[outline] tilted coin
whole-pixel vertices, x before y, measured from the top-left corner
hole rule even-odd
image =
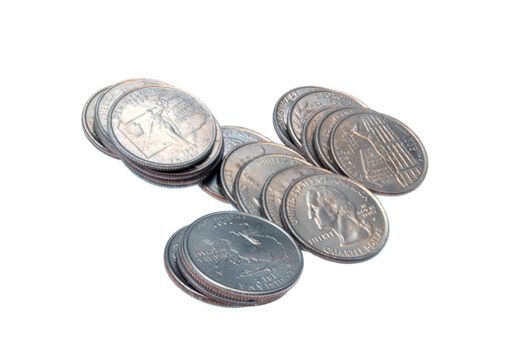
[[[320,160],[324,167],[336,173],[341,173],[336,162],[331,155],[330,144],[330,135],[333,128],[337,123],[347,116],[364,112],[368,110],[360,108],[342,108],[332,112],[320,120],[316,128],[314,135],[313,145],[319,160]]]
[[[317,112],[309,116],[303,128],[302,133],[302,137],[303,155],[311,162],[315,165],[322,167],[322,163],[319,159],[314,147],[314,138],[316,129],[318,124],[320,120],[324,118],[331,113],[336,110],[341,109],[341,107],[328,106],[322,108]]]
[[[182,263],[196,283],[195,287],[200,288],[206,293],[219,299],[243,302],[268,302],[284,294],[296,283],[303,269],[303,257],[297,244],[284,230],[264,219],[249,214],[237,212],[220,212],[207,215],[197,220],[189,226],[184,236],[179,254]]]
[[[330,171],[316,167],[302,165],[304,166],[296,166],[284,169],[272,175],[267,181],[262,190],[261,199],[262,211],[264,216],[279,226],[283,227],[284,225],[281,218],[281,209],[283,197],[289,187],[295,182],[307,176],[321,174],[328,174]]]
[[[109,133],[113,142],[120,153],[134,162],[146,167],[166,171],[173,171],[190,167],[207,157],[213,147],[217,132],[217,125],[210,111],[199,101],[194,97],[180,90],[166,86],[149,86],[133,90],[123,95],[113,104],[108,120]]]
[[[422,183],[426,175],[428,166],[427,154],[420,140],[406,125],[391,117],[371,111],[366,113],[347,117],[334,127],[331,137],[331,151],[340,168],[348,176],[374,191],[386,194],[400,194],[412,191]]]
[[[288,190],[283,198],[282,213],[282,218],[287,228],[307,250],[317,255],[332,261],[343,262],[359,262],[375,256],[385,245],[388,235],[388,221],[383,207],[373,194],[360,185],[349,179],[338,175],[315,175],[307,177],[293,184]]]
[[[95,107],[98,100],[101,96],[109,87],[106,87],[93,94],[88,100],[85,105],[83,109],[82,116],[82,125],[84,132],[86,136],[93,146],[95,146],[97,149],[105,154],[114,158],[118,158],[118,156],[105,147],[99,137],[96,133],[94,125],[95,121]]]
[[[288,112],[288,117],[287,121],[288,131],[292,141],[298,149],[302,149],[302,131],[308,117],[322,108],[331,105],[345,107],[366,107],[365,104],[353,97],[344,93],[336,91],[318,91],[314,92],[308,93],[297,99]]]
[[[95,108],[95,116],[96,122],[94,125],[95,130],[102,143],[112,152],[117,153],[117,152],[109,134],[108,123],[108,116],[111,108],[117,100],[123,94],[139,87],[151,85],[169,85],[160,81],[151,79],[131,79],[129,80],[122,81],[108,88],[101,96],[97,102]]]
[[[281,141],[289,147],[293,149],[298,149],[292,142],[288,132],[287,124],[288,116],[288,112],[292,104],[296,99],[305,94],[310,92],[317,91],[324,91],[329,90],[324,88],[312,86],[304,86],[295,88],[287,92],[276,102],[273,113],[273,122],[274,128]]]
[[[223,157],[230,153],[233,150],[241,145],[260,141],[271,142],[268,138],[255,131],[243,127],[233,126],[223,126],[221,129],[224,139],[224,150]],[[212,175],[210,176],[201,183],[200,186],[203,190],[215,198],[226,202],[227,200],[220,185],[219,175],[219,171],[217,171]]]
[[[261,202],[261,194],[264,186],[268,178],[275,173],[281,170],[297,165],[312,166],[307,162],[299,158],[287,155],[277,154],[272,154],[254,158],[243,166],[238,173],[234,184],[236,201],[239,209],[246,212],[257,215],[262,215]]]
[[[285,146],[279,144],[268,142],[257,142],[259,143],[246,144],[238,147],[227,155],[223,160],[220,170],[220,179],[223,191],[228,199],[233,203],[236,203],[234,188],[235,180],[239,171],[243,165],[254,158],[269,154],[284,154],[303,159],[301,155],[295,151]]]
[[[220,300],[214,299],[196,290],[188,281],[179,268],[177,261],[177,257],[179,253],[181,242],[184,234],[187,227],[182,228],[172,235],[166,245],[164,253],[164,262],[167,273],[172,281],[183,291],[189,295],[201,301],[221,306],[234,306],[234,303],[227,303]]]

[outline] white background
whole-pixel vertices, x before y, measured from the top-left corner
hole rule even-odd
[[[504,140],[504,13],[498,2],[424,1],[415,6],[406,1],[288,1],[284,2],[162,1],[22,1],[0,4],[1,133],[0,332],[0,349],[51,349],[310,348],[353,349],[504,348],[504,227],[503,182]],[[401,119],[420,136],[428,152],[430,167],[425,183],[410,195],[381,198],[390,219],[390,239],[383,252],[370,261],[353,265],[332,264],[305,253],[305,270],[298,284],[281,300],[259,308],[223,309],[195,301],[175,287],[165,273],[162,258],[164,246],[172,232],[209,212],[232,209],[196,188],[164,189],[139,180],[120,163],[94,150],[82,133],[80,115],[84,102],[96,90],[119,80],[137,77],[160,79],[191,92],[205,102],[221,124],[250,127],[278,141],[270,119],[275,101],[286,91],[299,85],[318,85],[349,92],[373,108]]]

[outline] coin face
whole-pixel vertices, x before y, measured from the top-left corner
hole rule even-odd
[[[108,115],[112,106],[122,94],[143,86],[154,85],[168,85],[160,81],[149,79],[132,79],[120,82],[108,88],[100,97],[95,107],[96,122],[94,126],[98,136],[104,145],[114,150],[114,146],[108,132]]]
[[[109,132],[113,142],[122,155],[143,166],[155,169],[170,171],[187,168],[199,162],[206,157],[212,149],[216,138],[217,126],[211,113],[202,103],[192,96],[180,90],[165,86],[149,86],[130,91],[120,97],[112,107],[108,120]]]
[[[293,150],[279,144],[268,142],[260,142],[243,145],[238,147],[227,155],[222,162],[220,170],[220,179],[223,191],[228,199],[234,203],[236,203],[234,186],[235,180],[239,171],[243,165],[254,158],[269,154],[284,154],[303,159],[301,155]]]
[[[234,186],[237,203],[240,210],[256,215],[262,215],[261,194],[264,186],[268,178],[275,173],[281,170],[298,165],[311,166],[308,162],[292,156],[277,154],[271,154],[255,158],[250,161],[243,166],[237,175]]]
[[[288,229],[306,249],[317,255],[332,261],[343,262],[359,262],[375,256],[384,246],[388,236],[388,221],[383,207],[373,194],[360,185],[349,179],[342,176],[330,174],[309,176],[293,184],[283,198],[282,213],[282,219]]]
[[[365,109],[359,108],[341,108],[330,113],[325,117],[320,120],[316,128],[314,135],[313,145],[319,160],[320,160],[324,167],[336,173],[341,173],[336,162],[331,155],[330,146],[330,135],[333,128],[339,121],[348,116],[366,111]]]
[[[331,105],[342,107],[367,107],[362,102],[353,97],[338,91],[318,91],[314,92],[308,93],[298,98],[288,112],[288,117],[287,122],[288,132],[292,141],[298,149],[303,148],[302,143],[302,131],[308,117],[315,113],[322,108]]]
[[[197,284],[209,293],[228,300],[233,300],[249,302],[270,299],[275,295],[284,293],[293,286],[300,276],[303,266],[303,258],[300,250],[296,243],[285,231],[264,219],[240,212],[217,212],[202,217],[189,226],[182,242],[181,256],[183,264]]]
[[[233,150],[241,145],[251,143],[263,141],[268,142],[272,142],[268,138],[255,131],[246,128],[235,126],[223,126],[221,129],[224,139],[224,151],[223,156],[225,156]],[[199,185],[203,190],[215,198],[223,201],[227,201],[226,197],[221,189],[219,178],[218,180],[219,171],[217,171],[212,175]]]
[[[84,132],[86,136],[93,146],[105,154],[114,158],[118,158],[118,156],[112,151],[105,147],[99,137],[96,133],[94,124],[95,122],[95,110],[96,104],[98,100],[109,87],[106,87],[93,94],[88,100],[85,105],[83,109],[82,116],[82,124]]]
[[[295,182],[307,176],[321,174],[328,174],[329,171],[317,167],[309,166],[295,166],[280,171],[272,175],[267,181],[263,188],[261,196],[262,211],[266,218],[283,228],[284,225],[281,219],[281,206],[283,197],[289,187]]]
[[[297,149],[296,147],[292,142],[288,132],[287,122],[288,118],[288,112],[296,99],[305,94],[310,92],[317,91],[325,91],[329,89],[312,86],[304,86],[302,87],[298,87],[287,92],[279,99],[275,105],[273,115],[273,122],[274,128],[281,141],[289,147],[293,149]]]
[[[392,117],[370,111],[370,112],[351,116],[342,120],[334,129],[331,136],[331,152],[340,169],[348,176],[374,191],[387,194],[400,194],[410,192],[419,186],[425,178],[428,166],[427,154],[419,138],[405,125]]]

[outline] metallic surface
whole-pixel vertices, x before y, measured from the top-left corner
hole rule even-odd
[[[272,142],[268,138],[255,131],[243,127],[233,126],[223,126],[221,129],[224,139],[224,150],[223,157],[241,145],[251,143],[263,141],[266,142]],[[227,202],[227,200],[221,188],[219,176],[219,169],[203,181],[200,186],[206,193],[219,200]]]
[[[189,226],[183,239],[180,254],[184,266],[197,282],[199,287],[204,287],[206,292],[214,294],[219,298],[247,303],[256,302],[268,302],[282,295],[296,283],[303,269],[303,257],[297,244],[285,231],[264,219],[249,214],[236,212],[217,212],[202,217]]]
[[[93,94],[88,100],[85,104],[82,113],[82,124],[83,130],[87,138],[94,147],[105,154],[114,158],[119,158],[116,154],[105,147],[97,134],[95,130],[95,110],[96,104],[99,99],[102,95],[109,87],[106,87]]]
[[[384,246],[387,240],[389,228],[386,214],[383,207],[373,194],[360,185],[349,179],[342,176],[330,174],[309,176],[293,184],[288,190],[283,199],[282,212],[282,218],[287,228],[307,250],[328,260],[340,262],[357,262],[366,260],[376,255]]]
[[[313,146],[319,159],[324,167],[336,173],[341,173],[336,162],[331,155],[330,146],[330,135],[332,130],[335,125],[347,116],[364,112],[366,109],[356,108],[341,108],[329,114],[324,118],[321,119],[316,127],[314,134]]]
[[[240,170],[235,181],[235,192],[236,202],[240,210],[257,215],[262,215],[261,194],[264,186],[268,178],[275,173],[281,170],[294,166],[300,165],[311,166],[311,164],[299,158],[291,156],[278,154],[271,154],[255,158],[244,165]]]
[[[167,171],[172,171],[190,167],[208,156],[213,147],[217,132],[217,124],[209,110],[199,101],[192,96],[180,90],[166,86],[149,86],[133,90],[121,96],[111,108],[111,112],[108,119],[108,126],[113,143],[121,154],[134,162],[150,168]]]
[[[374,112],[369,112],[346,118],[336,125],[331,135],[331,151],[340,168],[348,176],[374,191],[386,194],[400,194],[409,192],[417,188],[423,181],[426,175],[428,166],[427,154],[420,140],[406,125],[391,117]]]
[[[343,107],[367,107],[364,103],[351,96],[341,92],[331,90],[333,91],[317,91],[306,94],[297,99],[288,111],[288,117],[287,122],[288,132],[292,141],[298,149],[302,149],[302,130],[309,116],[315,113],[322,108],[332,105]]]
[[[283,143],[289,147],[296,150],[297,148],[293,143],[289,135],[287,127],[288,117],[288,112],[294,102],[301,96],[307,93],[315,91],[324,91],[328,89],[312,86],[304,86],[295,88],[287,92],[276,102],[273,113],[273,122],[274,128],[277,134]]]
[[[269,142],[259,142],[240,146],[228,154],[223,160],[220,170],[220,178],[223,191],[226,196],[232,203],[236,203],[234,186],[237,175],[242,166],[249,161],[257,157],[269,154],[284,154],[289,155],[303,159],[301,155],[295,151],[283,145]]]
[[[263,188],[261,195],[262,212],[264,216],[276,224],[282,227],[284,226],[281,216],[282,199],[287,190],[292,184],[301,179],[310,175],[327,174],[330,172],[326,170],[316,167],[302,165],[304,166],[296,166],[284,169],[272,175],[267,181]]]

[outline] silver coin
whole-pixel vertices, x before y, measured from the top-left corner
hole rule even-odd
[[[343,107],[367,107],[364,103],[351,96],[341,92],[331,90],[333,91],[317,91],[306,94],[297,99],[288,112],[288,117],[287,122],[288,132],[292,141],[298,149],[302,149],[302,131],[308,117],[322,108],[332,105]]]
[[[315,165],[322,167],[322,164],[317,155],[314,145],[314,138],[316,129],[318,124],[320,120],[328,115],[334,111],[340,109],[341,107],[328,106],[309,116],[304,126],[302,133],[302,137],[303,155],[311,162]]]
[[[283,199],[282,212],[282,218],[287,228],[307,250],[317,255],[332,261],[343,262],[357,262],[366,260],[376,255],[384,246],[387,240],[389,230],[387,217],[383,207],[373,194],[360,185],[349,179],[338,175],[315,175],[307,177],[293,184],[288,190]]]
[[[190,167],[207,157],[213,147],[217,132],[217,125],[210,111],[199,101],[194,97],[180,90],[166,86],[147,86],[130,91],[120,97],[111,108],[108,120],[109,135],[120,153],[131,160],[145,167],[166,171],[173,171]]]
[[[232,203],[236,203],[234,188],[235,180],[239,171],[243,165],[254,158],[269,154],[284,154],[289,155],[303,159],[301,155],[295,151],[282,145],[269,142],[259,142],[240,146],[228,154],[223,160],[220,170],[220,179],[223,191],[225,195]]]
[[[96,122],[94,125],[95,131],[98,136],[104,145],[116,154],[117,152],[108,132],[108,116],[111,108],[117,100],[123,94],[139,87],[151,85],[169,85],[158,80],[148,79],[131,79],[129,80],[122,81],[109,87],[99,99],[95,107],[95,115]]]
[[[95,118],[95,107],[98,100],[101,96],[109,87],[106,87],[93,94],[88,100],[85,105],[82,112],[82,126],[85,134],[87,138],[93,146],[103,153],[114,158],[118,158],[118,156],[114,153],[104,146],[96,132],[94,128]]]
[[[305,86],[301,87],[298,87],[287,92],[276,102],[273,113],[273,122],[274,128],[281,141],[289,147],[293,149],[298,149],[292,142],[288,132],[287,122],[288,120],[288,112],[291,106],[297,98],[307,93],[315,91],[322,91],[329,90],[324,88],[312,86]]]
[[[256,215],[262,215],[261,195],[263,187],[270,176],[279,171],[296,165],[312,166],[307,162],[299,158],[287,155],[277,154],[271,154],[255,158],[250,161],[243,166],[238,173],[234,185],[236,202],[240,210]]]
[[[341,108],[330,113],[325,117],[320,120],[314,133],[313,146],[320,161],[324,167],[336,173],[341,173],[336,162],[331,155],[330,144],[330,135],[333,128],[337,123],[346,117],[355,114],[362,113],[367,110],[360,108]]]
[[[303,257],[297,244],[284,230],[264,219],[249,214],[236,212],[219,212],[207,215],[195,221],[187,230],[183,240],[180,253],[181,261],[199,287],[205,288],[205,292],[218,298],[243,302],[263,302],[272,300],[275,296],[284,294],[296,283],[303,269]]]
[[[329,171],[317,167],[309,166],[294,166],[280,171],[272,175],[267,181],[262,190],[261,199],[262,211],[265,217],[276,224],[282,227],[284,226],[281,217],[281,209],[283,197],[289,187],[295,182],[307,176],[322,174],[328,174]]]
[[[386,194],[400,194],[409,192],[417,188],[423,181],[426,175],[428,167],[428,158],[424,147],[419,139],[406,125],[391,117],[374,112],[363,113],[346,118],[336,125],[331,136],[331,151],[340,168],[348,176],[374,191]]]
[[[172,235],[166,245],[164,253],[164,263],[167,273],[172,281],[183,291],[189,295],[201,301],[220,306],[234,306],[234,303],[227,303],[217,299],[214,299],[196,290],[188,281],[181,271],[177,262],[177,258],[180,249],[182,238],[184,237],[184,233],[187,227],[182,228]]]
[[[268,138],[255,131],[243,127],[233,126],[223,126],[221,129],[224,139],[224,150],[223,157],[241,145],[260,141],[271,142]],[[219,171],[217,171],[212,175],[211,175],[200,184],[200,186],[206,193],[219,200],[227,202],[227,200],[221,188],[219,176]]]

